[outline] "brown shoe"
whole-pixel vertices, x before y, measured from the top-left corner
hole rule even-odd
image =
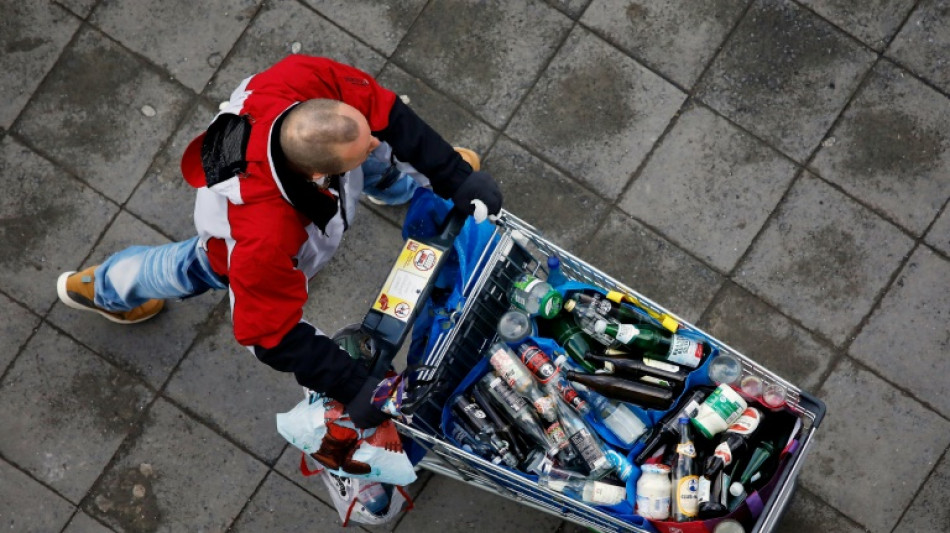
[[[164,300],[152,299],[128,311],[112,312],[96,306],[94,302],[94,291],[95,271],[98,265],[86,269],[80,272],[66,272],[60,275],[57,282],[57,292],[60,299],[67,306],[76,309],[96,312],[113,322],[124,324],[130,324],[144,321],[150,319],[160,312],[164,305]]]
[[[462,158],[472,167],[473,171],[480,171],[480,159],[477,153],[470,149],[461,147],[454,147],[454,150],[461,155]]]

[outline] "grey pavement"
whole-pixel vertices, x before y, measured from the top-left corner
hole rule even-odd
[[[329,56],[365,69],[401,95],[451,143],[476,148],[506,194],[506,206],[553,240],[826,401],[829,410],[779,531],[950,532],[950,325],[950,3],[946,0],[656,0],[648,3],[616,0],[168,0],[160,2],[96,0],[0,0],[0,90],[0,263],[5,268],[0,295],[0,530],[23,532],[293,531],[341,528],[322,485],[297,473],[298,454],[275,431],[273,414],[290,409],[301,396],[293,379],[257,362],[231,338],[226,294],[218,292],[175,303],[150,323],[125,328],[58,304],[53,283],[60,272],[97,263],[125,245],[163,243],[191,236],[192,193],[177,170],[181,152],[239,81],[293,51]],[[400,245],[399,224],[406,209],[366,206],[332,263],[312,281],[306,317],[327,332],[361,319]],[[391,526],[367,531],[580,531],[580,527],[444,477],[425,475],[412,488],[417,507]]]

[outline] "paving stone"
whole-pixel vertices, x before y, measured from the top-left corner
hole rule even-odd
[[[129,372],[140,377],[156,388],[161,386],[197,335],[211,310],[227,295],[225,291],[210,291],[202,295],[184,300],[169,300],[161,313],[147,322],[131,325],[114,324],[95,313],[76,310],[59,303],[50,312],[48,320],[74,337]],[[123,211],[105,234],[85,264],[71,267],[80,268],[100,264],[110,255],[133,245],[162,245],[169,241]],[[55,279],[47,284],[53,290]]]
[[[548,239],[571,252],[579,245],[587,241],[609,209],[609,205],[597,196],[583,188],[570,178],[503,136],[498,142],[485,162],[485,167],[499,183],[505,198],[504,208],[537,228]]]
[[[775,529],[775,533],[795,533],[825,531],[833,531],[837,533],[858,533],[868,531],[851,521],[835,509],[805,490],[798,488],[794,494],[788,508]]]
[[[95,481],[152,397],[151,393],[140,383],[45,324],[28,344],[0,385],[0,403],[4,408],[0,415],[0,454],[76,504]]]
[[[23,112],[15,128],[30,144],[43,147],[44,152],[61,166],[78,176],[110,198],[122,202],[127,199],[161,146],[160,140],[171,134],[186,108],[190,95],[183,89],[166,79],[151,67],[98,32],[84,28],[45,80]],[[149,105],[156,113],[149,118],[142,110]]]
[[[840,347],[866,314],[914,243],[905,234],[830,186],[806,173],[794,185],[739,266],[734,278],[736,282],[768,301],[812,331],[824,334]]]
[[[874,60],[875,55],[815,15],[786,0],[757,0],[736,29],[697,86],[697,95],[701,100],[798,161],[804,161],[823,137]]]
[[[6,349],[0,352],[0,375],[14,359],[23,345],[41,321],[39,317],[25,310],[16,303],[0,293],[0,316],[5,317],[0,326],[0,336]]]
[[[714,336],[790,382],[807,391],[814,391],[820,379],[836,355],[834,349],[818,339],[813,334],[797,325],[760,300],[731,282],[726,284],[720,296],[699,322],[699,326]]]
[[[925,239],[927,243],[946,254],[950,254],[950,209],[945,208],[942,215],[939,216],[927,234]]]
[[[301,387],[297,384],[292,374],[279,372],[262,363],[234,339],[230,315],[225,306],[219,306],[203,334],[177,369],[166,387],[167,396],[215,427],[268,463],[272,463],[278,458],[286,443],[276,430],[275,413],[288,411],[302,399]]]
[[[581,15],[582,15],[585,9],[589,4],[591,0],[544,0],[549,4],[565,13],[573,19],[577,19]]]
[[[198,423],[164,400],[158,399],[149,410],[140,433],[128,442],[90,492],[82,509],[120,532],[149,531],[224,531],[233,521],[266,474],[266,467],[204,426]]]
[[[911,506],[905,512],[895,531],[946,531],[950,521],[950,507],[946,504],[950,496],[950,456],[945,453],[944,457],[930,476]]]
[[[886,54],[909,66],[914,72],[942,88],[945,92],[950,91],[950,41],[950,6],[943,0],[921,0],[887,50]]]
[[[849,349],[851,356],[872,367],[946,416],[950,416],[950,400],[946,393],[946,381],[940,377],[950,374],[950,360],[945,356],[950,346],[950,261],[936,254],[926,247],[919,247],[912,255],[882,301]]]
[[[720,0],[698,3],[687,0],[668,0],[648,2],[633,2],[617,0],[594,0],[584,13],[581,22],[658,72],[671,79],[682,87],[689,88],[694,84],[747,6],[747,0]]]
[[[473,2],[465,0],[443,0],[430,3],[414,23],[412,30],[400,44],[393,57],[395,63],[471,109],[495,127],[501,127],[509,118],[570,27],[571,21],[558,11],[538,0]]]
[[[51,68],[78,27],[80,22],[60,7],[50,2],[4,2],[4,18],[0,23],[0,49],[4,50],[0,58],[0,69],[4,74],[0,79],[0,92],[5,95],[0,104],[0,127],[9,128],[43,78]]]
[[[900,28],[901,24],[914,5],[914,0],[881,0],[874,2],[867,2],[857,3],[844,0],[802,0],[802,4],[812,9],[821,16],[856,37],[864,43],[877,50],[883,50]]]
[[[180,82],[196,92],[201,92],[258,9],[259,0],[217,0],[202,2],[183,0],[166,1],[155,5],[144,3],[106,0],[98,5],[90,18],[90,22],[133,51],[144,56],[169,72]]]
[[[582,259],[663,307],[691,323],[695,323],[708,305],[724,280],[721,276],[638,222],[617,211],[612,211],[601,228],[591,236],[589,242],[578,254]]]
[[[685,99],[685,95],[674,87],[586,30],[578,26],[571,34],[529,95],[506,131],[509,136],[523,142],[609,199],[615,199]]]
[[[561,522],[559,518],[524,506],[512,500],[498,496],[443,476],[435,476],[428,484],[423,493],[417,500],[415,509],[407,513],[397,528],[398,532],[428,533],[472,530],[491,531],[495,533],[507,533],[554,531]]]
[[[93,519],[83,512],[77,512],[63,533],[109,533],[113,531]]]
[[[246,32],[235,45],[220,70],[214,77],[205,94],[218,102],[225,101],[244,78],[266,69],[295,50],[298,43],[300,54],[323,56],[354,66],[374,75],[383,67],[386,59],[296,0],[277,0],[266,2],[251,23]],[[346,2],[355,6],[364,2]],[[319,2],[319,6],[327,6],[328,2]],[[384,5],[374,1],[373,5]]]
[[[896,524],[901,514],[950,442],[950,423],[871,373],[844,359],[826,380],[817,396],[826,402],[828,413],[816,435],[816,444],[804,466],[801,478],[807,488],[823,500],[873,532],[889,532]]]
[[[302,1],[359,39],[388,56],[393,53],[427,3],[425,0],[399,0],[384,2],[372,0],[304,0]]]
[[[193,237],[196,233],[193,215],[195,203],[196,190],[183,179],[180,165],[182,156],[187,145],[199,134],[204,131],[218,110],[202,102],[190,111],[185,121],[152,163],[144,178],[127,203],[126,209],[174,239],[183,240]]]
[[[619,203],[620,208],[641,220],[645,221],[685,248],[724,272],[730,272],[744,253],[788,187],[798,168],[789,160],[704,107],[691,107],[678,120]]]
[[[88,16],[92,9],[98,2],[98,0],[57,0],[57,3],[68,9],[80,17],[85,18]]]
[[[270,474],[248,503],[230,530],[236,533],[244,532],[253,533],[259,532],[294,531],[347,532],[353,529],[359,531],[358,527],[343,528],[337,512],[333,507],[322,502],[305,491],[279,475]]]
[[[856,198],[880,210],[916,235],[920,235],[932,222],[950,195],[950,141],[945,132],[945,126],[950,120],[950,101],[903,70],[887,62],[881,62],[875,68],[829,137],[833,144],[821,147],[811,165],[821,176],[839,185]]]
[[[0,175],[4,176],[4,192],[0,202],[0,262],[7,274],[3,283],[5,293],[42,315],[56,299],[55,281],[61,271],[72,270],[88,254],[99,235],[118,210],[117,206],[7,135],[0,142]],[[44,286],[47,290],[36,290]]]
[[[0,522],[5,530],[26,533],[42,533],[61,530],[66,524],[74,510],[73,505],[3,460],[0,460]]]

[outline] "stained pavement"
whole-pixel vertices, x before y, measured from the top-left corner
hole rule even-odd
[[[293,380],[256,362],[231,339],[224,292],[173,303],[155,321],[124,328],[57,304],[53,283],[60,272],[96,263],[127,244],[157,244],[191,236],[192,195],[176,168],[185,143],[201,130],[238,81],[293,51],[336,58],[364,69],[401,95],[452,143],[477,149],[506,194],[506,206],[560,244],[825,400],[829,410],[780,531],[950,531],[950,402],[948,395],[950,316],[950,1],[727,0],[634,2],[615,0],[430,0],[126,1],[70,0],[2,3],[0,26],[0,175],[5,193],[0,200],[0,314],[0,527],[7,531],[70,532],[337,530],[338,520],[321,485],[296,473],[297,453],[274,432],[273,413],[289,409],[300,397]],[[364,206],[333,263],[312,281],[306,317],[328,332],[361,319],[400,243],[398,224],[405,210]],[[576,531],[575,526],[442,477],[426,476],[413,487],[417,507],[394,526],[395,531]]]

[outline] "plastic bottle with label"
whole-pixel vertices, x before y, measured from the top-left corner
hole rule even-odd
[[[562,295],[547,282],[529,274],[523,273],[515,279],[509,292],[509,298],[512,305],[525,311],[532,315],[538,315],[545,318],[553,318],[561,311],[562,303]]]
[[[669,466],[661,464],[647,464],[642,467],[641,474],[636,487],[636,514],[654,520],[667,520],[670,514],[672,487],[670,477],[671,470]]]

